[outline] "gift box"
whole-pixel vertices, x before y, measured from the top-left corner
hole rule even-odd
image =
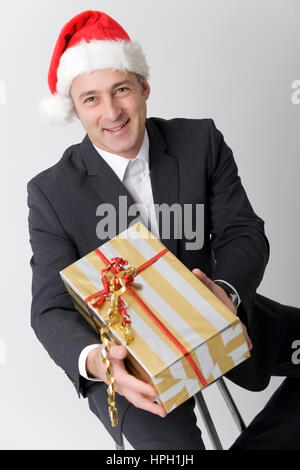
[[[122,279],[126,269],[129,265],[137,270],[132,282],[123,282],[122,293],[119,289],[117,298],[131,324],[132,339],[127,345],[124,338],[124,324],[111,325],[109,329],[112,337],[117,344],[125,344],[128,352],[125,362],[127,370],[138,378],[152,385],[157,390],[157,401],[162,404],[167,413],[210,384],[250,356],[247,344],[239,318],[235,315],[173,254],[140,222],[139,222],[77,261],[60,272],[61,277],[74,302],[75,307],[98,333],[107,320],[107,314],[111,304],[111,299],[104,285],[103,272],[114,268],[120,259],[118,279]],[[127,265],[122,265],[127,260]]]

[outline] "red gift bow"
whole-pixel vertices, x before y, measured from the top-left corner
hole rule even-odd
[[[152,320],[168,338],[181,352],[186,358],[192,368],[203,386],[205,387],[208,385],[206,380],[187,350],[156,316],[136,293],[131,286],[135,277],[124,273],[122,277],[127,289],[135,298]],[[114,281],[116,282],[116,286],[119,287],[117,275],[124,269],[124,266],[129,263],[122,258],[118,257],[112,258],[110,262],[101,251],[98,247],[94,251],[107,266],[101,270],[101,275],[104,288],[102,290],[95,293],[85,299],[86,304],[95,298],[99,298],[92,306],[100,309],[106,299],[107,301],[110,290],[109,289],[109,284],[106,278],[105,274],[111,270],[114,275]],[[166,248],[135,269],[135,276],[143,270],[152,264],[169,251],[167,248]],[[120,312],[123,317],[123,325],[130,324],[131,322],[130,317],[126,309],[123,299],[119,295],[118,299]],[[99,331],[98,325],[96,323],[92,312],[91,311],[93,321],[96,326],[97,331]]]

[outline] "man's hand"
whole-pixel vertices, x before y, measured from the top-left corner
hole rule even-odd
[[[161,405],[154,403],[154,400],[157,394],[154,387],[138,379],[126,371],[123,360],[126,357],[127,353],[125,346],[114,344],[116,343],[110,342],[110,351],[107,357],[110,360],[112,373],[115,383],[115,391],[124,397],[136,407],[140,408],[158,415],[162,417],[166,417],[166,412]],[[101,350],[105,346],[102,344],[97,348],[93,349],[88,355],[86,362],[86,369],[89,376],[101,379],[103,381],[108,384],[106,373],[106,367],[102,360]]]
[[[226,292],[222,288],[209,278],[207,277],[205,273],[198,268],[194,268],[192,271],[201,282],[207,286],[230,310],[237,316],[237,309],[231,301]],[[248,335],[245,325],[241,322],[245,336],[247,341],[248,349],[251,350],[253,346],[251,340]]]

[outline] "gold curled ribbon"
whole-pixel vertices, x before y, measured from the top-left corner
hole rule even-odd
[[[108,410],[113,428],[118,425],[118,417],[115,399],[115,383],[112,373],[111,364],[108,356],[110,349],[110,342],[114,340],[109,329],[111,326],[115,326],[122,331],[125,344],[129,344],[133,339],[131,328],[131,321],[126,309],[124,302],[121,296],[128,288],[134,296],[134,292],[129,288],[133,281],[134,277],[144,269],[155,262],[166,253],[169,251],[165,248],[137,268],[131,266],[124,270],[124,265],[128,265],[127,261],[120,257],[112,258],[110,262],[99,249],[93,250],[106,265],[106,268],[102,269],[101,273],[102,277],[103,289],[91,295],[85,299],[85,303],[89,303],[93,299],[98,299],[91,305],[95,308],[101,308],[105,300],[110,300],[110,306],[107,313],[107,318],[104,319],[104,324],[100,330],[100,338],[104,346],[101,352],[102,356],[102,360],[106,367],[106,375],[109,386],[107,387],[109,409]],[[141,303],[146,312],[151,315],[151,318],[158,322],[146,305],[140,301],[137,295],[137,300]],[[99,329],[93,315],[91,315],[95,325],[96,330],[99,331]],[[110,280],[107,279],[106,274],[110,271],[112,275]],[[160,321],[158,326],[163,327]]]
[[[104,346],[101,351],[102,361],[106,367],[106,376],[108,384],[107,392],[108,394],[108,411],[112,426],[115,427],[118,425],[118,412],[115,399],[115,384],[110,361],[108,357],[110,349],[110,342],[114,340],[109,329],[112,326],[118,326],[122,331],[125,344],[129,344],[133,339],[133,337],[129,321],[124,319],[124,318],[120,311],[119,304],[119,298],[127,289],[125,281],[121,278],[125,275],[133,277],[136,275],[136,269],[130,266],[128,269],[120,271],[117,276],[114,276],[109,280],[110,298],[110,306],[107,312],[107,317],[104,324],[101,328],[100,333],[100,338]],[[117,282],[121,287],[117,289],[116,286],[116,277],[118,281]]]
[[[107,326],[102,326],[100,333],[101,340],[104,345],[101,351],[102,358],[102,362],[106,365],[106,376],[108,383],[107,394],[108,392],[108,411],[112,426],[115,427],[118,425],[118,411],[116,407],[115,396],[115,392],[114,379],[112,373],[110,361],[107,356],[108,356],[110,348],[109,343],[111,339],[109,330]]]

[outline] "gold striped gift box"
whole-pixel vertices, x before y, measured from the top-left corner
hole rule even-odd
[[[157,400],[169,412],[250,356],[240,320],[180,261],[140,222],[139,222],[60,272],[63,281],[73,300],[75,306],[93,328],[98,329],[103,325],[109,302],[105,302],[100,308],[93,307],[91,302],[85,302],[88,297],[103,289],[101,272],[106,266],[105,259],[109,261],[116,256],[128,260],[128,265],[138,268],[156,255],[164,253],[157,260],[137,274],[132,285],[135,296],[128,289],[121,295],[131,319],[133,339],[127,346],[128,353],[125,363],[128,370],[137,377],[153,385],[157,392]],[[124,344],[121,330],[116,326],[109,329],[116,343]]]

